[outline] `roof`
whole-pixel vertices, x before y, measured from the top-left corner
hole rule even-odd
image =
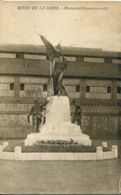
[[[108,78],[115,78],[120,79],[121,77],[121,65],[115,64],[115,65],[111,63],[96,63],[74,62],[69,62],[68,65],[68,67],[66,71],[65,70],[65,75],[70,75],[71,73],[71,76],[89,77]]]
[[[0,59],[0,74],[11,74],[28,75],[45,75],[45,76],[49,75],[49,65],[48,61],[43,60],[39,61],[41,60],[32,60],[16,59]]]
[[[117,58],[121,58],[121,52],[115,52],[109,51],[105,51],[99,48],[87,48],[71,47],[62,47],[62,51],[64,55],[73,56],[80,56],[78,55],[82,56],[93,57],[91,56],[96,57],[108,57]],[[44,45],[29,45],[16,44],[12,45],[0,45],[0,52],[17,53],[17,52],[29,54],[46,54],[46,49]]]
[[[96,78],[94,77],[103,78],[108,78],[121,79],[121,65],[117,64],[101,63],[96,63],[72,62],[68,62],[67,67],[64,74],[65,76],[78,77],[91,77]],[[0,74],[11,74],[24,75],[49,76],[49,61],[45,60],[41,60],[25,59],[18,59],[20,58],[12,59],[0,58]]]
[[[95,106],[83,105],[81,106],[82,112],[83,114],[88,113],[88,114],[95,113],[97,114],[95,115],[100,114],[119,114],[121,110],[121,107],[117,106]],[[30,111],[31,108],[33,104],[34,103],[30,104],[25,104],[11,103],[7,104],[3,103],[4,104],[0,105],[0,112],[3,112],[1,113],[6,112],[8,113],[13,112],[18,112],[18,111],[22,112],[26,112]],[[45,101],[41,99],[41,102],[45,103]]]
[[[110,113],[114,114],[112,113],[119,114],[121,109],[119,106],[83,106],[81,107],[84,114],[85,113],[94,113],[98,114],[99,112],[99,114],[103,113],[112,114]]]

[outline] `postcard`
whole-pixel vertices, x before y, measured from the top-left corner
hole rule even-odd
[[[59,1],[0,1],[0,194],[121,194],[121,1]]]

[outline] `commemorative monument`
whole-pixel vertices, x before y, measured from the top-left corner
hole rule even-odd
[[[46,110],[46,120],[45,124],[41,125],[38,133],[30,133],[25,140],[25,145],[31,145],[36,144],[39,140],[39,142],[43,141],[45,142],[49,140],[50,141],[55,141],[61,140],[62,142],[67,141],[74,140],[72,141],[82,145],[91,145],[91,140],[88,135],[82,133],[81,130],[80,125],[71,122],[70,104],[68,95],[65,88],[63,84],[63,77],[65,69],[67,69],[67,63],[65,58],[63,54],[62,53],[60,46],[56,47],[55,47],[47,40],[42,36],[40,36],[42,41],[45,45],[48,59],[50,62],[50,84],[52,95],[51,93],[47,99]]]

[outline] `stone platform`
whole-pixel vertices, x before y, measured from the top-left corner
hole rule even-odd
[[[29,134],[25,140],[25,145],[32,145],[38,142],[39,141],[55,140],[59,140],[68,141],[72,139],[73,141],[78,143],[82,145],[91,145],[91,140],[88,135],[82,133],[79,125],[78,125],[71,123],[70,112],[70,105],[69,98],[66,96],[52,96],[47,98],[49,102],[48,105],[46,107],[46,123],[42,126],[40,128],[40,132],[38,133],[33,133]]]

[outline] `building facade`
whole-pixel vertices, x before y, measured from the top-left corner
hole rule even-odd
[[[71,108],[71,112],[73,115],[74,107],[71,100],[75,99],[77,104],[82,108],[82,132],[89,134],[93,138],[121,138],[121,53],[104,51],[100,49],[94,49],[72,48],[63,47],[63,52],[67,60],[67,69],[65,72],[63,82],[70,98]],[[10,46],[4,45],[6,46],[0,46],[0,138],[24,138],[28,133],[32,131],[32,126],[27,121],[27,115],[31,108],[35,98],[39,98],[41,103],[51,94],[50,79],[50,62],[47,60],[45,48],[41,46],[15,45]]]

